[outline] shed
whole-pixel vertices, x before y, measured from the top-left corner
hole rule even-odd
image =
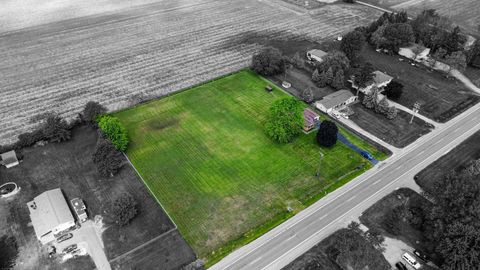
[[[30,213],[30,217],[38,240],[43,244],[45,244],[55,240],[56,235],[60,234],[64,231],[74,226],[75,226],[75,221],[65,198],[60,188],[59,188],[46,191],[34,198],[34,200],[27,203],[28,209]]]
[[[319,121],[320,119],[319,115],[310,109],[306,108],[304,111],[304,130],[308,132],[308,131],[312,130]]]
[[[5,153],[1,154],[0,153],[0,157],[1,159],[0,164],[4,165],[6,168],[10,168],[15,166],[19,164],[19,163],[18,159],[14,150],[12,150]]]
[[[323,62],[323,59],[327,54],[328,53],[318,49],[313,49],[313,50],[308,51],[306,55],[308,60],[312,61]]]

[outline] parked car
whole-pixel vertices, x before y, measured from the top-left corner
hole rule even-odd
[[[418,250],[414,250],[414,252],[413,253],[419,258],[425,262],[428,262],[429,261],[429,257],[424,253],[423,252]]]
[[[406,252],[402,255],[402,259],[403,259],[410,265],[416,269],[420,269],[421,265],[419,262],[417,262],[415,258],[410,254]]]
[[[73,234],[71,233],[66,233],[68,234],[64,234],[59,237],[56,239],[57,243],[60,243],[69,239],[73,237]]]
[[[62,253],[64,254],[69,253],[77,249],[77,244],[74,244],[70,245],[63,249]]]
[[[361,151],[361,155],[365,158],[369,160],[373,160],[373,157],[369,152],[365,151]]]
[[[408,270],[406,266],[401,262],[397,262],[395,265],[398,270]]]

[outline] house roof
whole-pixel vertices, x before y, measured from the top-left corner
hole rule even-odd
[[[428,49],[430,49],[422,45],[416,43],[412,43],[408,46],[402,47],[399,49],[408,49],[412,51],[417,48],[421,50],[422,52]]]
[[[18,163],[18,160],[16,154],[14,150],[11,150],[11,151],[1,154],[0,153],[1,161],[2,161],[0,164],[4,163],[2,164],[6,166],[7,166],[10,164]]]
[[[319,118],[319,115],[313,111],[307,108],[304,110],[304,114],[305,124],[310,125],[315,123],[315,120]]]
[[[322,100],[318,101],[317,102],[321,104],[327,109],[333,108],[334,107],[344,102],[350,98],[354,96],[349,90],[340,90],[335,92],[324,97],[323,98]]]
[[[48,233],[58,226],[65,223],[73,221],[74,219],[67,203],[61,190],[62,189],[56,188],[58,189],[48,190],[34,198],[35,199],[27,204],[30,212],[30,216],[36,233],[39,239],[44,235]]]
[[[373,77],[374,82],[378,85],[383,83],[391,81],[393,78],[393,77],[386,74],[382,72],[377,70],[377,71],[372,72],[374,73],[374,79]]]
[[[309,51],[306,53],[310,53],[310,54],[315,56],[321,58],[327,55],[327,54],[328,53],[321,50],[317,49],[313,49]]]

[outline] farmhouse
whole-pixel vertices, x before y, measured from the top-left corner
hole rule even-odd
[[[323,58],[327,55],[327,53],[321,50],[315,49],[308,51],[306,55],[308,60],[313,61],[319,62],[319,63],[323,62]]]
[[[378,70],[373,72],[374,74],[373,80],[365,87],[364,88],[360,88],[359,91],[365,94],[369,94],[370,93],[373,86],[375,86],[379,88],[380,89],[386,86],[392,81],[393,77],[390,76]],[[356,89],[358,89],[358,87],[352,82],[352,87]]]
[[[30,217],[38,240],[43,244],[45,244],[55,240],[55,236],[64,231],[74,226],[75,226],[75,221],[68,205],[60,188],[49,190],[35,197],[33,201],[27,203],[28,208],[30,213]]]
[[[400,48],[398,54],[407,58],[411,59],[415,61],[419,61],[426,60],[430,52],[430,49],[418,44],[414,43],[409,46]]]
[[[320,110],[326,113],[330,113],[334,111],[335,110],[339,110],[344,108],[350,104],[356,101],[358,97],[353,95],[349,90],[340,90],[336,92],[326,96],[321,100],[316,102],[316,107]]]
[[[2,154],[0,154],[0,164],[5,166],[6,168],[10,168],[15,166],[19,164],[16,154],[14,150],[10,151]]]
[[[304,111],[304,130],[308,132],[308,131],[312,130],[319,121],[320,119],[318,114],[311,110],[307,108]]]

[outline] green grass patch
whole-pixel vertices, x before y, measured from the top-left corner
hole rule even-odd
[[[274,143],[264,134],[264,125],[269,107],[277,99],[288,96],[285,92],[275,87],[271,94],[263,89],[269,82],[249,71],[242,71],[182,92],[115,114],[125,126],[131,139],[127,154],[152,191],[174,220],[182,234],[198,255],[210,265],[235,249],[253,240],[312,203],[325,194],[371,167],[370,163],[340,142],[331,149],[320,148],[315,141],[315,133],[301,134],[293,143],[282,145]],[[377,151],[354,136],[352,140],[378,157]],[[285,212],[290,206],[294,212]],[[321,177],[315,176],[318,170]],[[357,169],[363,164],[363,169]]]

